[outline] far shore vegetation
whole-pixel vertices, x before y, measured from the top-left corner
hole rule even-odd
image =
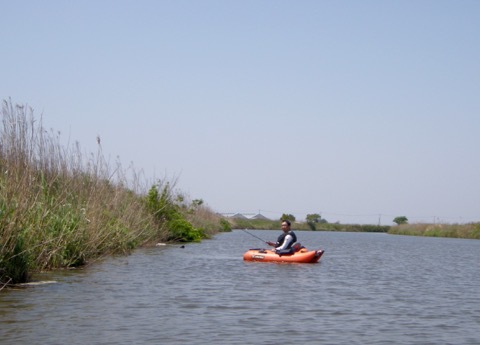
[[[472,239],[480,239],[480,222],[463,224],[449,224],[439,223],[435,224],[421,223],[417,223],[409,224],[407,218],[403,216],[397,217],[392,221],[398,225],[393,226],[385,225],[359,224],[350,224],[330,223],[323,219],[318,215],[307,215],[306,221],[298,221],[291,215],[287,214],[283,214],[279,220],[257,219],[249,219],[235,218],[232,224],[232,228],[243,229],[253,229],[276,230],[280,229],[281,220],[288,219],[292,222],[292,229],[296,230],[313,231],[330,231],[353,232],[367,232],[386,233],[394,235],[424,236]]]
[[[105,159],[102,153],[101,138],[97,138],[97,153],[84,154],[78,143],[66,147],[61,144],[60,134],[44,128],[41,120],[35,119],[31,108],[25,105],[14,105],[10,99],[2,102],[0,130],[0,291],[6,286],[29,281],[33,273],[46,270],[74,268],[88,264],[109,255],[130,253],[135,248],[163,243],[196,242],[209,238],[219,232],[235,229],[266,229],[279,230],[281,219],[291,219],[293,229],[311,231],[334,231],[371,232],[423,236],[454,237],[480,239],[480,223],[462,224],[408,224],[407,217],[396,217],[394,226],[337,224],[328,222],[317,214],[308,215],[305,221],[297,222],[292,215],[284,214],[279,220],[224,218],[205,205],[202,199],[193,199],[175,188],[175,180],[158,180],[151,182],[132,167],[124,168],[118,160],[113,165]]]

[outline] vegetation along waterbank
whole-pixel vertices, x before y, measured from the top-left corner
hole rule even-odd
[[[200,198],[192,200],[175,189],[175,181],[158,181],[150,183],[132,168],[124,169],[118,161],[112,168],[103,157],[99,137],[97,154],[83,154],[78,143],[72,147],[63,147],[60,142],[60,135],[44,129],[41,121],[34,119],[33,110],[27,106],[14,104],[10,100],[2,102],[2,120],[0,127],[0,289],[9,284],[27,282],[32,272],[60,268],[79,267],[106,255],[127,253],[135,248],[160,242],[180,242],[199,241],[217,232],[230,230],[229,223],[205,206]]]
[[[307,221],[303,222],[294,222],[292,226],[295,230],[316,231],[364,232],[386,233],[394,235],[424,236],[437,237],[463,238],[466,239],[480,239],[480,223],[454,224],[447,224],[439,223],[435,224],[423,223],[416,223],[410,224],[406,221],[394,226],[384,225],[362,224],[346,224],[322,222],[317,222],[312,230],[312,225]],[[250,219],[233,219],[232,228],[245,229],[279,230],[280,220]]]

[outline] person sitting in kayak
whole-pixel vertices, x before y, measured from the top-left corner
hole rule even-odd
[[[281,225],[283,233],[279,236],[276,242],[267,241],[266,243],[271,246],[275,247],[274,251],[278,253],[278,252],[282,253],[286,253],[290,250],[292,246],[297,240],[295,233],[291,229],[291,224],[289,220],[284,220]]]

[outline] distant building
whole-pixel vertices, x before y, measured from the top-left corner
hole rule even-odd
[[[259,213],[257,214],[250,219],[258,219],[265,220],[269,220],[268,218],[263,215]]]
[[[220,215],[227,218],[240,219],[245,219],[260,220],[258,219],[265,220],[270,220],[270,219],[259,213],[258,214],[248,213],[221,213]]]
[[[240,213],[235,213],[237,214],[232,214],[234,215],[230,216],[230,218],[243,219],[248,219],[248,217]]]

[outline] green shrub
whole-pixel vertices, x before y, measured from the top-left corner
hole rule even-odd
[[[232,230],[230,222],[229,222],[225,219],[221,218],[223,219],[220,219],[220,223],[221,231],[224,232],[228,232]]]
[[[146,204],[147,208],[152,214],[156,220],[160,222],[169,221],[181,217],[180,208],[176,203],[172,190],[168,181],[164,186],[162,182],[158,182],[158,183],[152,186],[148,192],[146,200]]]
[[[200,242],[205,235],[202,229],[198,229],[194,228],[192,224],[186,220],[181,218],[177,218],[168,222],[168,228],[170,231],[170,236],[168,240],[178,242]]]

